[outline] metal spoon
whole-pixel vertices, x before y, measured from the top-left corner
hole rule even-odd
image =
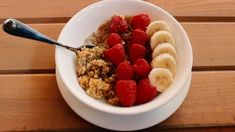
[[[84,45],[80,47],[76,48],[65,45],[58,42],[46,36],[32,28],[25,24],[15,19],[13,19],[11,18],[4,21],[2,28],[6,33],[16,36],[26,38],[35,40],[43,42],[50,44],[54,44],[60,46],[76,53],[77,55],[77,51],[80,50],[81,50],[82,47],[91,48],[95,47],[95,45],[94,44],[90,44]]]

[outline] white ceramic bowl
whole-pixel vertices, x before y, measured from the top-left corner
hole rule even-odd
[[[79,85],[77,78],[75,69],[76,67],[75,61],[76,57],[72,52],[62,48],[56,46],[55,60],[56,58],[56,66],[57,74],[59,74],[60,78],[59,80],[63,83],[63,87],[60,87],[61,92],[64,97],[63,91],[61,88],[69,92],[71,94],[68,96],[73,96],[73,103],[72,103],[65,99],[75,112],[79,109],[70,105],[77,101],[85,105],[90,109],[104,113],[108,116],[118,117],[122,118],[130,116],[143,116],[154,110],[160,109],[169,103],[174,98],[184,90],[182,90],[188,82],[190,75],[191,77],[192,59],[192,50],[190,42],[186,33],[180,24],[168,13],[162,9],[156,6],[143,1],[129,0],[108,0],[95,3],[85,8],[72,17],[63,29],[59,37],[58,41],[65,44],[75,47],[78,47],[83,44],[85,39],[93,32],[104,22],[109,19],[115,14],[120,15],[135,15],[139,13],[146,13],[150,15],[152,21],[155,20],[163,20],[167,22],[171,29],[176,42],[176,49],[178,53],[177,66],[177,71],[172,84],[169,88],[160,95],[154,99],[150,102],[142,105],[130,107],[128,108],[112,106],[102,102],[94,99],[87,95],[84,91]],[[152,125],[138,126],[136,128],[128,127],[123,127],[123,129],[117,129],[113,127],[108,127],[108,124],[103,125],[98,124],[99,126],[111,129],[118,130],[135,130],[145,128],[155,124],[153,123],[148,123]],[[169,116],[172,112],[171,113],[161,113]],[[179,106],[173,108],[169,108],[176,110]],[[91,122],[92,119],[86,119]],[[76,112],[81,116],[81,113]],[[179,102],[181,104],[183,100]]]

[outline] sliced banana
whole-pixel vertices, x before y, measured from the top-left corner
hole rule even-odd
[[[175,75],[176,69],[176,62],[174,58],[168,53],[164,53],[162,54],[161,54],[156,57],[152,60],[151,65],[152,69],[155,68],[164,68],[169,69],[172,74]]]
[[[149,38],[156,32],[159,31],[166,31],[171,32],[171,31],[168,25],[165,21],[159,20],[157,21],[155,21],[151,22],[147,28],[146,33]]]
[[[154,48],[154,49],[152,53],[152,58],[154,58],[161,54],[166,53],[168,53],[173,56],[176,61],[177,55],[177,53],[175,49],[171,44],[167,43],[163,43],[158,45]]]
[[[156,87],[158,91],[162,92],[169,87],[173,80],[173,76],[171,72],[167,69],[163,68],[155,68],[153,69],[152,69],[148,76],[149,79],[151,84],[152,85]]]
[[[169,43],[173,45],[175,48],[175,42],[173,37],[169,32],[165,31],[158,31],[157,33],[156,31],[150,39],[150,44],[152,51],[158,44],[163,43]]]

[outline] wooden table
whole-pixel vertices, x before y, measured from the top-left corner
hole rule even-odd
[[[235,0],[179,0],[145,0],[159,6],[166,10],[179,20],[187,32],[192,43],[194,57],[192,81],[190,90],[188,95],[182,106],[168,119],[160,124],[152,127],[146,130],[177,131],[182,132],[195,131],[235,131],[235,31]],[[87,122],[74,113],[68,106],[63,99],[58,89],[55,76],[54,47],[38,42],[10,36],[0,31],[0,131],[27,131],[25,130],[39,131],[43,130],[50,131],[73,131],[80,130],[87,131],[104,130]],[[56,39],[65,23],[77,12],[97,0],[39,0],[35,1],[31,0],[0,0],[0,22],[9,17],[17,18],[49,36]]]

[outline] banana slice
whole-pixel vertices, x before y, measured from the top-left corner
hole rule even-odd
[[[157,33],[156,31],[150,39],[150,44],[152,51],[158,44],[163,43],[168,43],[173,44],[171,45],[175,47],[175,42],[173,37],[169,32],[165,31],[158,31]]]
[[[168,25],[165,21],[159,20],[157,21],[155,21],[151,22],[147,28],[146,33],[149,38],[156,32],[159,31],[166,31],[171,32],[171,31]]]
[[[165,53],[161,54],[156,57],[152,60],[151,65],[152,69],[155,68],[165,68],[170,70],[170,71],[173,75],[174,77],[176,70],[176,62],[172,56],[168,53]]]
[[[152,69],[148,76],[148,77],[150,81],[151,85],[155,86],[159,92],[162,92],[169,87],[173,80],[173,76],[171,72],[167,69],[163,68],[155,68],[153,69]]]
[[[166,53],[168,53],[173,56],[176,61],[177,55],[177,53],[175,49],[171,44],[167,43],[163,43],[158,45],[154,48],[154,49],[152,53],[152,58],[154,58],[161,54]]]

